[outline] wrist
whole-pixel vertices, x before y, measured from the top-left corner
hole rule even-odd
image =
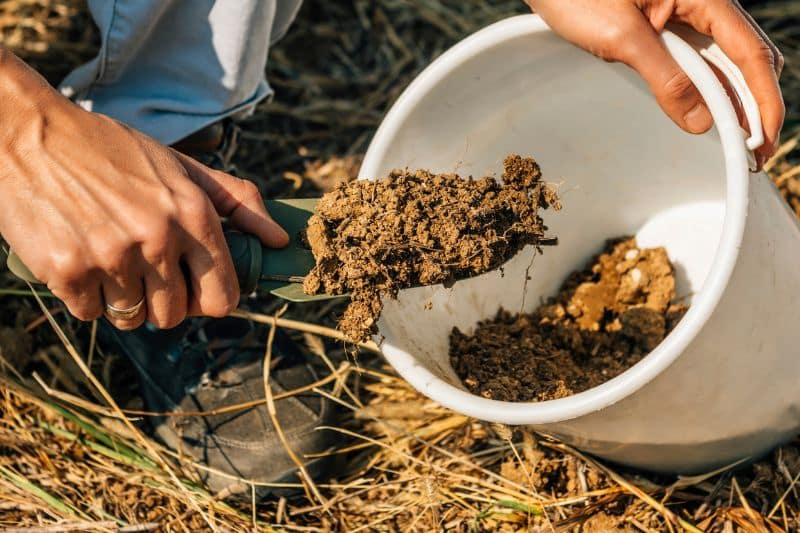
[[[5,110],[0,116],[0,138],[7,139],[20,133],[20,129],[35,122],[36,117],[43,117],[45,109],[53,109],[69,102],[49,85],[45,79],[11,52],[0,45],[0,109]]]

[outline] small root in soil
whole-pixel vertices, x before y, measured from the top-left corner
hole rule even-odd
[[[507,401],[541,401],[565,397],[594,387],[620,374],[638,362],[661,342],[686,312],[688,306],[675,302],[675,283],[674,270],[664,248],[639,249],[634,238],[622,238],[608,241],[606,249],[584,269],[570,274],[557,294],[531,313],[514,314],[501,309],[495,318],[481,322],[470,336],[454,327],[450,339],[450,359],[454,369],[469,390],[486,398]]]
[[[351,301],[339,323],[339,329],[354,341],[364,341],[376,332],[376,321],[382,309],[381,296],[395,297],[400,289],[421,285],[450,284],[457,280],[481,274],[500,266],[525,246],[541,244],[546,228],[540,216],[540,209],[561,208],[555,190],[542,181],[540,168],[533,158],[510,155],[505,159],[502,184],[492,177],[463,179],[456,174],[435,174],[425,170],[393,170],[385,180],[345,182],[322,197],[309,223],[307,237],[317,264],[305,278],[304,289],[307,294],[351,294]]]

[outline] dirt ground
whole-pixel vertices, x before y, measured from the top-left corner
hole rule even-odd
[[[94,342],[94,327],[71,320],[57,301],[44,297],[41,308],[28,289],[5,273],[0,277],[0,527],[40,531],[538,531],[797,531],[800,527],[800,441],[789,443],[757,463],[693,478],[656,477],[598,461],[546,436],[468,419],[421,397],[366,347],[353,360],[331,330],[343,310],[339,302],[289,307],[281,317],[299,321],[284,331],[303,346],[322,372],[314,391],[337,398],[347,415],[334,430],[341,436],[336,474],[312,487],[296,484],[302,495],[251,504],[245,497],[232,504],[196,485],[198,465],[177,459],[141,432],[146,420],[131,369],[123,359]],[[272,52],[267,72],[277,96],[245,121],[238,167],[257,180],[266,196],[316,195],[355,175],[362,155],[385,110],[419,70],[461,37],[489,23],[525,9],[519,0],[307,0],[291,32]],[[0,3],[0,39],[54,80],[95,52],[97,41],[82,0],[5,0]],[[800,128],[800,1],[744,2],[786,55],[782,84],[788,109],[783,146],[767,169],[800,216],[800,169],[796,147]],[[266,345],[273,314],[283,309],[281,301],[248,299],[234,319],[259,323],[257,338]],[[124,413],[104,399],[98,386],[112,391]],[[57,323],[66,340],[60,339],[52,325]]]

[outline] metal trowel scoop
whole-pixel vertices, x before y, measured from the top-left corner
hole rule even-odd
[[[288,232],[290,241],[287,247],[280,249],[272,249],[264,248],[256,236],[233,231],[226,231],[225,237],[230,250],[242,293],[249,294],[256,290],[265,290],[274,295],[293,302],[303,302],[343,297],[326,295],[308,295],[303,292],[302,285],[303,278],[315,265],[314,258],[303,237],[309,218],[313,213],[319,198],[302,199],[269,200],[265,202],[267,209],[274,220]],[[40,283],[12,250],[7,259],[8,269],[18,277],[31,283]]]

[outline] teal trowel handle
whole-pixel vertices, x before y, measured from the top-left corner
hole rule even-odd
[[[230,250],[242,294],[249,294],[256,289],[261,274],[263,259],[263,248],[258,238],[252,235],[231,231],[225,233],[225,239]],[[41,283],[14,252],[10,251],[7,260],[7,265],[10,271],[18,277],[31,283],[37,284]]]
[[[225,238],[230,251],[240,288],[241,294],[249,294],[256,290],[262,271],[262,265],[264,257],[263,250],[260,240],[255,236],[238,232],[225,232]]]
[[[317,199],[309,199],[292,199],[266,200],[265,205],[272,218],[287,231],[290,237],[289,245],[284,248],[265,250],[255,236],[234,231],[225,231],[225,238],[231,254],[242,294],[250,294],[257,288],[290,301],[299,302],[331,298],[327,295],[304,295],[301,283],[303,278],[315,264],[313,255],[301,236],[304,231],[316,205]],[[10,271],[20,278],[33,283],[40,283],[12,250],[9,254],[7,262]]]

